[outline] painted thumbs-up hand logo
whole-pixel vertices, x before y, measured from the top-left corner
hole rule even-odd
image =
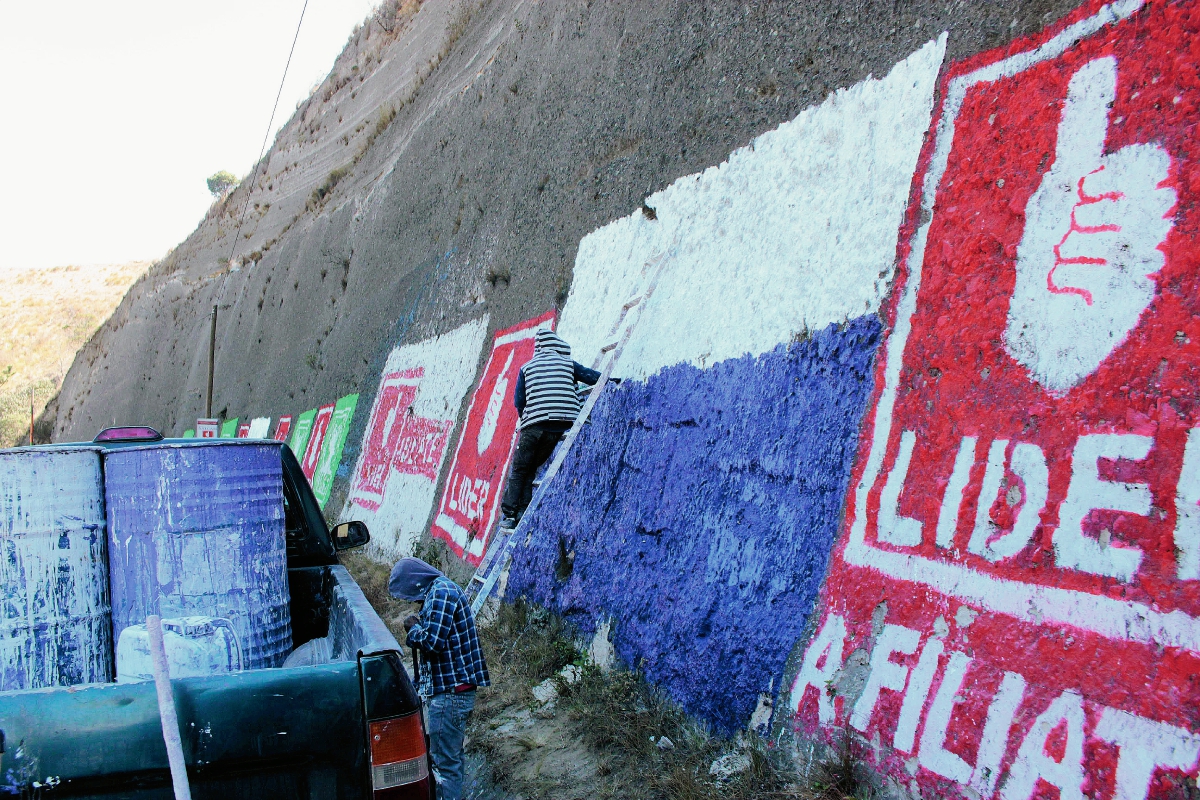
[[[1025,230],[1017,251],[1016,278],[1005,336],[1005,347],[1051,394],[1062,395],[1096,370],[1106,357],[1123,342],[1155,295],[1155,274],[1163,267],[1165,258],[1161,246],[1170,230],[1177,193],[1167,183],[1171,156],[1157,144],[1134,144],[1105,155],[1110,110],[1116,95],[1117,65],[1115,57],[1095,59],[1078,70],[1070,81],[1059,127],[1054,162],[1025,208]]]

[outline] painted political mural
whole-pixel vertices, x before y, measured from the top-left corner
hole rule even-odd
[[[1133,800],[1187,795],[1197,771],[1200,652],[1200,291],[1200,166],[1195,128],[1200,99],[1200,5],[1194,2],[1091,3],[1039,38],[953,66],[944,79],[936,124],[903,243],[904,266],[889,313],[894,321],[876,367],[876,395],[854,470],[843,539],[834,556],[816,634],[801,658],[787,704],[801,730],[850,728],[860,734],[897,791],[1021,799],[1047,797]]]
[[[250,422],[248,428],[248,438],[263,439],[268,438],[270,426],[270,417],[257,417]]]
[[[312,489],[322,509],[328,501],[335,477],[340,465],[342,453],[358,401],[358,393],[338,398],[328,419],[311,479]]]
[[[331,403],[316,408],[307,437],[307,443],[303,452],[303,456],[298,456],[303,474],[312,483],[326,434],[333,416],[335,408],[335,403]]]
[[[434,504],[437,478],[443,464],[455,418],[475,377],[480,354],[486,338],[488,320],[486,316],[440,336],[392,350],[384,366],[341,520],[357,519],[366,522],[372,533],[372,551],[389,559],[410,555],[426,526]]]
[[[287,441],[291,430],[293,420],[293,416],[289,414],[280,416],[277,421],[275,432],[272,438],[278,441]]]
[[[298,461],[302,461],[306,454],[313,427],[314,420],[317,413],[317,408],[299,414],[287,443]]]
[[[239,424],[239,419],[235,417],[227,420],[220,425],[220,434],[219,438],[236,438]]]
[[[517,551],[505,597],[524,597],[565,614],[584,631],[609,630],[617,655],[722,731],[744,728],[757,707],[769,713],[789,652],[805,633],[836,538],[862,417],[871,399],[873,366],[882,328],[878,317],[933,103],[945,43],[943,38],[914,53],[880,79],[870,79],[833,95],[702,173],[686,176],[646,200],[658,219],[635,213],[589,234],[579,245],[572,286],[558,330],[581,363],[591,365],[627,300],[647,286],[647,264],[666,257],[656,291],[641,311],[617,372],[624,382],[606,390],[530,525],[531,540]]]
[[[515,437],[519,416],[511,400],[520,368],[533,356],[534,336],[539,327],[554,327],[555,315],[551,312],[495,333],[488,362],[472,396],[436,516],[431,529],[432,535],[445,540],[456,554],[475,566],[481,561],[490,534],[496,524],[500,498],[515,444]]]

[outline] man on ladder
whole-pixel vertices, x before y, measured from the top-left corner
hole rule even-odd
[[[520,416],[520,435],[501,505],[503,517],[499,527],[510,530],[515,528],[532,498],[534,478],[538,470],[552,455],[555,447],[580,413],[582,403],[576,390],[577,382],[593,386],[602,374],[573,361],[569,345],[550,329],[541,329],[536,332],[534,356],[520,371],[513,399]]]

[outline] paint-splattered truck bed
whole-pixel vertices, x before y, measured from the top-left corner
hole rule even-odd
[[[328,652],[307,665],[172,680],[192,794],[196,798],[429,798],[431,787],[419,700],[402,665],[400,646],[337,558],[337,548],[294,456],[285,446],[281,450],[287,518],[287,559],[293,646],[324,638]],[[171,798],[173,793],[154,684],[146,681],[0,692],[0,725],[4,748],[0,756],[0,795],[113,798]],[[382,752],[389,743],[407,752],[399,762]],[[397,737],[415,739],[405,745]]]

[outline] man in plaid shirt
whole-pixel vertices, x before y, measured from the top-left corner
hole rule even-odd
[[[411,615],[404,620],[408,646],[421,655],[417,689],[426,700],[431,755],[440,800],[460,800],[463,774],[463,743],[466,725],[474,706],[476,687],[490,685],[489,673],[479,643],[473,614],[462,590],[439,571],[420,559],[405,557],[394,566],[389,582],[389,591],[395,598],[422,603],[420,615]]]

